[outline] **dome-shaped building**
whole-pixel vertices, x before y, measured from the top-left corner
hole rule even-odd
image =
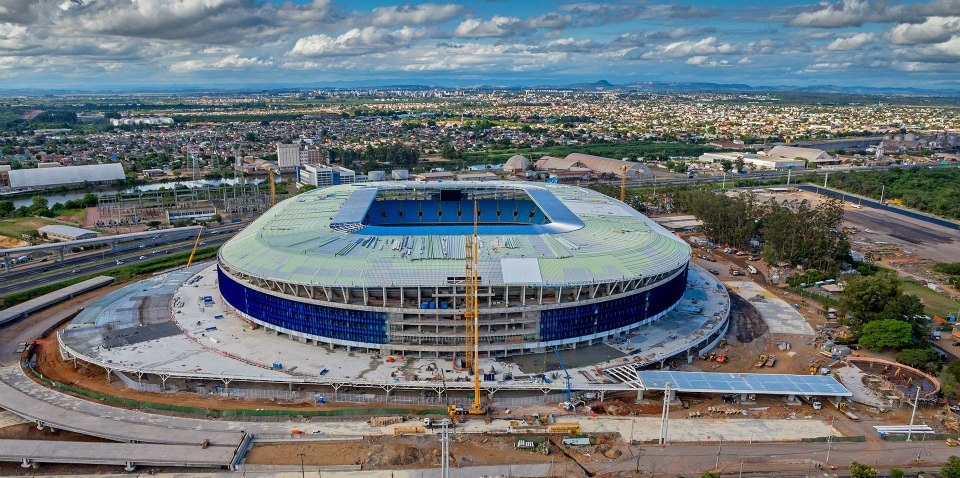
[[[508,159],[504,165],[503,170],[510,173],[521,173],[529,169],[531,165],[531,161],[526,157],[522,155],[514,155]]]

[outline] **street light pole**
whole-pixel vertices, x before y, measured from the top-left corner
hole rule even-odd
[[[828,437],[827,444],[828,442],[828,446],[827,453],[825,463],[828,467],[829,466],[830,460],[830,456],[832,445],[832,439],[833,437],[832,432]]]
[[[722,442],[723,438],[722,435],[719,435],[719,439],[718,448],[715,466],[715,470],[719,470],[719,465],[722,449]]]
[[[913,406],[910,423],[910,426],[907,433],[906,442],[911,442],[912,430],[914,423],[915,416],[920,392],[920,387],[918,386]]]
[[[305,478],[304,460],[304,456],[305,456],[303,453],[299,453],[298,455],[300,459],[301,465],[301,470],[302,478]]]

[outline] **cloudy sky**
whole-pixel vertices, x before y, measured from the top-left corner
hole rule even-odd
[[[850,0],[813,2],[788,0],[664,1],[483,1],[412,3],[364,0],[259,1],[255,0],[0,0],[0,87],[122,87],[180,85],[231,86],[261,84],[409,83],[428,84],[557,84],[604,79],[616,83],[639,81],[699,81],[774,85],[827,84],[873,86],[960,88],[960,0],[899,1]]]

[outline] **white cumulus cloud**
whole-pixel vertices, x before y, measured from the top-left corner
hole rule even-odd
[[[831,51],[843,51],[858,50],[867,44],[873,41],[876,36],[872,33],[860,33],[837,38],[827,45],[825,48]]]

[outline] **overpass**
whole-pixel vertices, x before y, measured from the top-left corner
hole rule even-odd
[[[127,471],[132,471],[137,466],[165,466],[221,468],[234,469],[237,464],[238,450],[232,447],[216,446],[203,447],[198,445],[167,445],[132,443],[112,443],[30,440],[0,439],[0,461],[19,462],[24,468],[43,463],[114,465],[124,466]]]
[[[178,228],[105,236],[94,238],[5,249],[0,249],[0,255],[3,259],[3,263],[7,272],[11,271],[13,264],[11,259],[30,255],[35,252],[48,251],[58,252],[61,262],[64,258],[65,251],[75,248],[108,244],[114,249],[126,243],[133,243],[136,247],[141,244],[152,245],[195,237],[203,226],[188,226]]]

